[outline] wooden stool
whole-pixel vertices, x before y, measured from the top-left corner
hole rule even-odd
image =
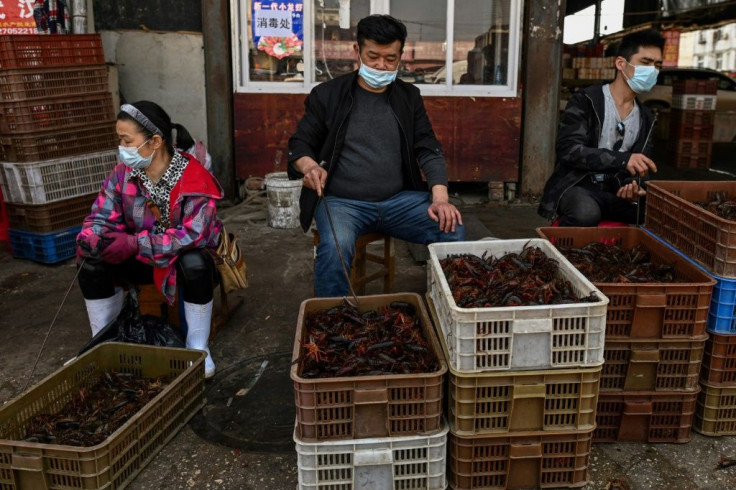
[[[139,306],[141,314],[148,314],[161,317],[168,323],[177,327],[181,326],[180,307],[179,309],[180,300],[177,294],[173,305],[169,305],[165,298],[154,284],[138,285],[139,291]],[[215,293],[220,290],[219,299],[217,294],[213,294],[214,300],[212,313],[211,328],[209,339],[214,339],[215,335],[230,319],[238,308],[242,305],[244,301],[242,297],[238,296],[235,302],[231,305],[228,300],[228,296],[218,282],[215,286]]]
[[[382,233],[374,232],[359,236],[355,243],[355,250],[350,273],[350,281],[355,292],[360,295],[365,294],[365,285],[374,280],[383,278],[383,293],[389,293],[393,288],[395,273],[395,262],[392,237]],[[368,244],[379,241],[383,239],[383,255],[377,255],[367,251]],[[367,262],[372,262],[378,264],[379,268],[373,272],[367,274]],[[316,258],[316,248],[320,241],[320,236],[317,230],[313,229],[314,245]]]

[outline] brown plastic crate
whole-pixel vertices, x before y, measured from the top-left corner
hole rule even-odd
[[[50,130],[55,129],[65,129],[109,121],[115,118],[112,103],[112,95],[108,92],[70,97],[27,101],[0,102],[0,133],[11,133],[15,134]]]
[[[605,360],[601,376],[601,392],[642,391],[691,391],[697,387],[707,335],[696,339],[686,340],[607,340],[604,351]]]
[[[597,427],[594,433],[594,442],[623,442],[621,441],[660,443],[685,443],[690,441],[696,401],[701,388],[697,387],[694,391],[682,393],[642,392],[600,393],[596,419]]]
[[[54,66],[71,66],[101,64],[105,62],[101,38],[99,34],[72,34],[60,36],[53,36],[38,34],[30,34],[26,35],[0,35],[0,69],[29,68],[42,68]]]
[[[0,407],[0,488],[7,490],[45,488],[61,489],[122,488],[129,484],[137,475],[204,404],[204,352],[200,351],[118,343],[104,343],[92,349],[46,378],[24,394]],[[106,371],[124,372],[143,377],[176,376],[160,393],[121,427],[99,445],[88,448],[27,442],[23,441],[26,424],[37,414],[58,412],[83,387],[92,387]]]
[[[714,132],[714,126],[692,125],[674,124],[670,123],[669,133],[668,148],[671,151],[676,151],[694,153],[707,153],[711,148]]]
[[[709,436],[713,436],[736,435],[736,386],[728,387],[713,386],[708,384],[703,383],[701,392],[698,397],[694,423],[694,429],[701,434]]]
[[[97,194],[95,193],[42,205],[7,204],[8,217],[11,228],[40,233],[47,233],[69,227],[81,225],[84,218],[90,214],[91,208]]]
[[[505,372],[494,372],[466,374],[449,367],[448,418],[455,434],[462,436],[517,433],[523,431],[539,431],[584,430],[593,429],[595,425],[595,410],[599,388],[601,366],[589,368]],[[431,298],[427,296],[428,308],[436,329],[440,327]],[[444,336],[438,336],[445,359],[449,356]]]
[[[711,159],[712,153],[709,151],[705,153],[700,153],[696,152],[692,153],[684,152],[676,152],[671,157],[671,163],[673,167],[680,169],[692,168],[693,169],[709,169],[711,165]]]
[[[114,121],[63,130],[59,129],[55,130],[22,134],[0,135],[0,160],[7,162],[34,162],[102,151],[115,148],[118,142]]]
[[[628,250],[640,244],[650,252],[653,262],[659,264],[674,264],[675,278],[684,282],[672,283],[593,283],[609,298],[606,323],[606,339],[677,338],[688,339],[705,335],[712,292],[715,280],[681,257],[675,252],[644,231],[635,227],[588,228],[566,227],[543,227],[536,230],[538,235],[551,241],[557,248],[564,247],[580,248],[591,242],[601,242],[616,244]]]
[[[736,335],[725,335],[716,333],[711,331],[705,345],[701,374],[701,382],[716,387],[736,387]]]
[[[645,225],[649,230],[681,251],[688,257],[701,264],[713,274],[729,278],[736,278],[736,221],[726,220],[697,206],[694,202],[710,201],[720,194],[724,199],[736,200],[736,181],[651,181],[648,185]]]
[[[451,428],[449,440],[449,487],[456,490],[475,489],[538,488],[567,488],[584,486],[589,481],[589,468],[592,431],[557,433],[530,432],[522,435],[500,436],[482,436],[467,438],[456,435]]]
[[[715,125],[715,111],[671,109],[669,114],[670,126],[675,125],[706,127],[711,127]]]
[[[20,69],[16,70],[0,70],[0,101],[4,102],[34,99],[45,99],[49,100],[59,97],[68,97],[76,95],[84,95],[109,91],[108,78],[108,70],[106,65]]]
[[[300,440],[312,442],[332,440],[399,436],[408,435],[425,435],[439,430],[442,415],[443,385],[447,365],[420,296],[414,293],[359,296],[360,311],[376,310],[388,305],[393,301],[404,301],[413,305],[419,317],[423,334],[438,359],[440,368],[433,373],[342,377],[310,379],[302,378],[299,363],[293,363],[290,373],[294,386],[297,421],[296,433]],[[310,313],[340,305],[343,298],[317,298],[305,300],[300,306],[293,352],[293,361],[299,358],[305,333],[306,316]]]
[[[690,79],[688,80],[675,80],[672,85],[672,93],[678,95],[689,94],[717,95],[717,82],[714,80],[696,80]]]

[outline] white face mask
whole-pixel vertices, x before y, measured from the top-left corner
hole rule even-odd
[[[144,157],[139,154],[138,150],[150,140],[147,140],[138,147],[133,147],[119,146],[119,158],[122,163],[133,169],[144,169],[150,166],[155,151],[148,157]]]
[[[397,78],[398,68],[392,71],[375,69],[370,67],[363,63],[361,58],[360,65],[359,74],[369,86],[376,89],[385,87],[392,83]]]

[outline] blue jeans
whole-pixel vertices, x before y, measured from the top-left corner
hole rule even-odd
[[[427,210],[431,204],[431,198],[429,192],[415,191],[403,191],[386,200],[377,202],[358,201],[334,196],[327,197],[330,214],[342,255],[349,273],[355,251],[355,241],[361,235],[373,232],[380,232],[401,240],[422,244],[441,242],[462,241],[465,237],[465,227],[458,224],[455,232],[445,233],[439,228],[439,224],[429,217]],[[349,295],[349,284],[344,274],[326,212],[324,202],[319,202],[314,216],[321,241],[317,247],[314,275],[315,293],[317,297],[336,297]]]

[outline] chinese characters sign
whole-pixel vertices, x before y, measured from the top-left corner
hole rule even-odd
[[[0,0],[0,35],[7,34],[33,34],[37,33],[36,26],[33,16],[33,0]]]
[[[674,30],[663,31],[663,36],[665,37],[665,41],[663,57],[663,66],[677,66],[678,64],[679,51],[680,31]]]
[[[301,0],[289,2],[264,0],[264,1],[253,1],[252,25],[253,31],[253,41],[257,48],[279,59],[290,56],[302,49],[303,41],[303,4]]]

